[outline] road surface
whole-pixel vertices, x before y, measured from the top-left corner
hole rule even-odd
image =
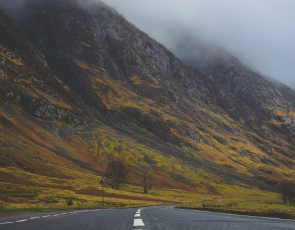
[[[145,230],[199,230],[283,230],[291,229],[295,230],[295,221],[291,220],[283,220],[271,218],[255,217],[216,213],[192,210],[187,210],[175,209],[171,206],[159,206],[133,209],[101,209],[77,211],[28,213],[0,215],[0,230],[90,230],[136,230],[140,229]]]

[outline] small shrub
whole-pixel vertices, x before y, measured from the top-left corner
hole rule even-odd
[[[5,202],[1,202],[0,205],[0,210],[5,210],[6,208],[6,203]]]
[[[73,199],[71,198],[66,198],[66,202],[67,206],[72,206],[73,204]]]

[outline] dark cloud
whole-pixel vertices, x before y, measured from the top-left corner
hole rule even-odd
[[[168,0],[151,0],[147,1],[137,0],[105,0],[104,2],[114,7],[130,21],[159,41],[165,44],[168,48],[172,48],[179,37],[172,36],[168,31],[176,27],[181,27],[204,38],[209,41],[217,44],[251,65],[264,74],[269,75],[287,84],[295,85],[295,26],[294,28],[295,16],[294,12],[295,6],[295,0],[238,0],[184,0],[180,1]]]

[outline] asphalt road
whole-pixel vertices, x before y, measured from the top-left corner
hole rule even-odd
[[[95,230],[131,230],[135,229],[150,230],[191,230],[272,230],[295,229],[295,221],[256,217],[245,216],[197,211],[193,210],[185,210],[175,209],[171,206],[163,206],[159,207],[151,207],[139,209],[111,209],[75,211],[55,212],[47,212],[0,215],[0,229],[11,230]]]

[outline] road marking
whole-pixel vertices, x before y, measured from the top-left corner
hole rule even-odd
[[[28,219],[25,219],[16,221],[14,222],[19,223],[23,222],[28,221]]]
[[[52,215],[38,216],[31,217],[27,219],[18,220],[13,222],[6,222],[0,223],[0,225],[5,225],[9,224],[20,223],[31,220],[42,218],[55,217],[63,215],[72,214],[79,213],[84,212],[82,213],[93,211],[98,211],[102,209],[97,209],[95,210],[91,210],[77,211],[64,213],[60,213]]]
[[[136,227],[141,227],[145,226],[142,220],[143,219],[134,219],[134,223],[133,226]]]
[[[54,214],[56,215],[51,215],[54,217],[62,215],[60,214]]]
[[[223,215],[227,215],[239,217],[246,217],[255,218],[257,219],[262,218],[272,220],[286,221],[290,221],[295,222],[295,220],[291,219],[284,219],[272,217],[262,216],[257,216],[245,215],[239,214],[225,213],[217,212],[205,211],[199,210],[195,210],[193,211],[199,212],[203,212],[213,214]],[[183,210],[188,210],[186,209],[180,209]]]
[[[140,213],[142,209],[141,209],[137,210],[137,211],[134,217],[135,219],[134,220],[133,227],[144,227],[145,226],[142,220],[141,218],[140,220]]]
[[[13,224],[15,222],[3,222],[5,223],[0,223],[0,225]]]

